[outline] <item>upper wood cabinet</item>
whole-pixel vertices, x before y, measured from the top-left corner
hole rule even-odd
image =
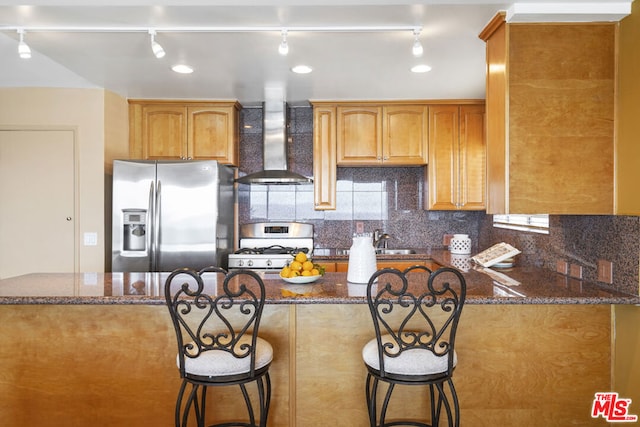
[[[428,160],[428,110],[426,105],[400,104],[387,105],[366,103],[361,104],[340,103],[337,107],[337,165],[342,166],[362,166],[425,165]]]
[[[235,102],[205,102],[151,101],[135,100],[129,102],[130,120],[130,157],[136,159],[213,159],[225,164],[237,166],[239,159],[239,104]]]
[[[316,210],[332,210],[336,209],[336,190],[337,180],[336,157],[336,107],[329,105],[313,106],[313,145],[314,205]]]
[[[427,168],[428,186],[427,209],[438,210],[485,210],[485,162],[486,154],[484,133],[485,125],[484,105],[431,105],[429,109],[429,164]]]
[[[503,14],[498,14],[479,35],[486,42],[487,74],[486,107],[487,121],[487,213],[612,214],[614,206],[614,117],[616,50],[616,23],[529,24],[506,24]]]

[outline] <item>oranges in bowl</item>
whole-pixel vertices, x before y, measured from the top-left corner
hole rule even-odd
[[[292,261],[280,271],[280,276],[287,281],[287,279],[306,278],[313,279],[315,280],[324,274],[324,267],[310,260],[304,252],[297,253]],[[308,283],[314,280],[298,279],[298,280],[291,281],[295,283]]]

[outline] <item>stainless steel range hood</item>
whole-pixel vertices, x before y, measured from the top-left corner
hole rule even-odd
[[[271,100],[267,99],[263,104],[263,166],[264,170],[238,178],[236,182],[243,184],[301,184],[313,182],[311,179],[288,170],[287,152],[288,132],[288,121],[287,106],[285,102],[278,100]]]

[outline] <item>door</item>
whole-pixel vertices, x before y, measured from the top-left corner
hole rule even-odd
[[[207,159],[216,160],[221,163],[226,164],[233,164],[237,163],[236,149],[237,143],[235,136],[236,123],[233,108],[227,107],[188,107],[188,126],[187,153],[189,158],[196,159]]]
[[[154,205],[155,195],[156,161],[125,161],[115,160],[113,166],[112,227],[112,272],[137,272],[152,271],[153,231]]]
[[[158,253],[158,271],[171,271],[177,268],[188,267],[199,269],[216,264],[217,229],[219,190],[219,174],[217,161],[194,161],[192,162],[159,162],[157,168],[157,182],[158,216],[159,222],[157,227]]]
[[[337,107],[337,165],[374,165],[382,163],[382,107],[353,106],[355,107]]]
[[[383,163],[390,165],[427,165],[428,157],[428,107],[420,105],[403,105],[401,106],[384,106],[383,141]]]
[[[75,181],[74,132],[70,130],[0,130],[0,229],[0,279],[35,272],[75,272]]]
[[[181,106],[161,105],[148,105],[143,107],[142,112],[142,135],[143,159],[185,159],[187,156],[186,148],[187,136],[187,121],[186,108]]]

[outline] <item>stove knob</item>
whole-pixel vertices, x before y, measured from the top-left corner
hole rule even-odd
[[[250,260],[247,262],[247,266],[249,267],[253,266],[253,262],[254,261]]]
[[[243,260],[239,260],[237,264],[237,266],[242,267],[244,265],[244,261]]]
[[[269,267],[271,267],[273,263],[272,262],[270,259],[266,261],[266,265]]]

